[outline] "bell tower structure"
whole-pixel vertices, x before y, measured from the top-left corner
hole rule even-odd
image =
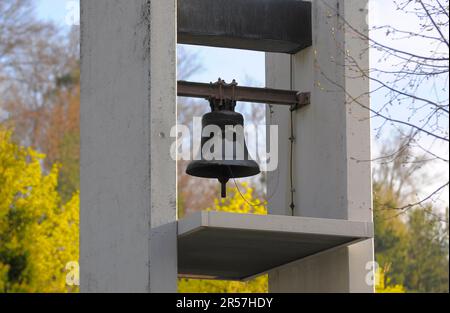
[[[354,75],[354,60],[363,71],[368,69],[368,42],[355,34],[353,30],[367,34],[367,0],[114,0],[81,0],[81,88],[80,121],[81,137],[80,192],[80,280],[82,292],[177,292],[177,277],[243,280],[268,272],[270,292],[373,292],[373,235],[370,161],[370,129],[368,82]],[[273,105],[267,116],[268,123],[279,126],[279,167],[268,175],[269,215],[265,216],[235,214],[220,212],[198,212],[177,221],[176,162],[170,155],[172,140],[170,130],[176,123],[176,95],[206,98],[214,96],[209,85],[176,81],[176,42],[190,44],[262,51],[266,53],[266,88],[225,89],[220,99],[264,103]],[[212,176],[224,182],[233,175],[214,170]],[[230,110],[217,110],[210,114],[233,113],[235,124],[242,124],[237,113]],[[201,176],[204,163],[192,164],[191,174]],[[257,164],[246,163],[244,174],[257,174]]]

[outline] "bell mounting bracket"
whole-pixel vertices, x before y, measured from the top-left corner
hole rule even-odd
[[[296,91],[267,88],[247,87],[240,87],[234,79],[229,85],[223,80],[219,78],[217,82],[209,84],[205,83],[182,81],[178,81],[177,86],[178,89],[177,94],[181,97],[186,97],[207,99],[210,103],[212,109],[218,109],[227,103],[231,103],[234,109],[235,102],[261,103],[275,105],[283,105],[290,106],[290,110],[296,110],[301,108],[310,104],[311,100],[311,96],[309,92],[300,92]]]
[[[234,111],[236,105],[235,90],[238,84],[234,79],[229,85],[223,80],[220,77],[216,83],[210,83],[210,86],[214,88],[218,88],[218,95],[214,95],[212,92],[212,96],[208,98],[212,111],[227,110]],[[223,88],[231,88],[231,99],[227,99],[224,95]]]

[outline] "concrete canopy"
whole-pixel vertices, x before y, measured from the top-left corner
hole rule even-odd
[[[290,53],[292,54],[312,45],[311,19],[311,3],[297,0],[231,0],[178,0],[178,43],[208,46],[243,49],[271,52]]]
[[[249,278],[289,263],[318,253],[373,237],[373,224],[367,222],[286,216],[237,214],[221,212],[199,212],[178,221],[178,274],[187,277],[233,280],[240,280]]]

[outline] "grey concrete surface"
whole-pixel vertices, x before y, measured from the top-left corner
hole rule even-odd
[[[369,111],[353,101],[352,96],[368,106],[370,100],[364,95],[369,89],[369,82],[355,77],[349,58],[354,58],[363,69],[368,69],[368,53],[360,53],[369,47],[367,41],[357,39],[344,21],[363,32],[367,31],[367,0],[312,0],[313,45],[292,56],[266,53],[266,87],[311,91],[311,105],[294,113],[295,135],[293,176],[295,193],[294,198],[296,216],[338,219],[367,222],[372,222],[371,173],[371,164],[363,160],[371,160]],[[360,243],[298,262],[271,272],[269,280],[270,290],[274,292],[373,292],[373,287],[365,281],[370,272],[366,268],[366,264],[373,261],[373,243],[371,239]],[[289,157],[290,145],[289,111],[283,108],[273,107],[273,114],[267,114],[268,123],[279,125],[279,150],[287,152],[279,155],[279,169],[268,176],[268,194],[275,194],[268,204],[272,214],[291,215],[290,204],[290,178]]]
[[[269,52],[294,53],[311,45],[311,4],[307,2],[294,0],[213,0],[178,0],[178,43],[264,51]]]
[[[221,212],[198,212],[178,221],[178,270],[180,275],[188,277],[223,279],[232,280],[242,280],[312,255],[364,240],[373,236],[373,224],[368,222],[356,222],[352,221],[288,216],[237,214]]]
[[[170,131],[176,120],[176,0],[155,1],[135,0],[81,0],[81,167],[80,240],[80,280],[82,292],[176,292],[177,267],[176,260],[176,166],[169,153],[171,144]]]

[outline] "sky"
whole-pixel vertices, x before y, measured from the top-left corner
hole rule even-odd
[[[220,77],[228,81],[235,79],[239,82],[250,82],[256,86],[263,86],[265,81],[265,69],[264,65],[265,59],[264,53],[251,51],[217,48],[192,46],[182,45],[191,52],[197,53],[202,62],[202,67],[205,68],[190,79],[201,82],[206,82],[215,81]],[[67,27],[66,20],[72,11],[73,5],[79,5],[79,0],[37,0],[38,4],[36,7],[38,16],[43,19],[50,20],[55,22],[63,27]]]
[[[219,77],[228,81],[235,79],[242,85],[248,85],[262,87],[265,83],[265,53],[252,51],[183,45],[184,49],[190,53],[196,53],[201,61],[203,70],[194,74],[189,80],[208,83],[212,81],[216,81]],[[67,22],[72,20],[79,21],[79,0],[37,0],[37,14],[40,18],[53,21],[62,27],[68,29]],[[371,25],[389,25],[394,24],[402,28],[413,30],[417,25],[416,21],[407,19],[396,11],[391,0],[371,0],[369,4],[370,19]],[[427,166],[424,170],[436,175],[446,176],[448,181],[448,163]],[[448,145],[436,145],[428,138],[424,138],[424,144],[431,147],[433,151],[448,158]],[[392,136],[393,130],[389,128],[383,132],[382,140],[373,138],[373,157],[378,155],[380,147],[380,143]],[[423,42],[399,41],[392,44],[405,48],[424,49],[429,49]],[[371,102],[373,106],[384,101],[384,96],[379,94],[372,97]],[[371,64],[375,66],[380,56],[376,51],[371,51]],[[424,195],[437,186],[432,182],[423,189]],[[448,191],[441,196],[442,205],[448,205]],[[410,114],[406,110],[400,109],[394,113],[399,115]],[[374,130],[381,123],[375,119],[372,123]],[[429,86],[424,86],[423,92],[429,92]],[[378,33],[375,36],[385,36]],[[379,40],[386,40],[380,37]],[[386,63],[388,69],[390,65]]]
[[[371,26],[389,25],[398,29],[417,32],[421,22],[412,15],[396,10],[392,0],[372,0],[369,5],[370,19]],[[396,49],[413,52],[419,55],[428,55],[436,49],[435,40],[415,38],[414,40],[400,39],[403,35],[388,35],[384,31],[371,32],[371,36],[374,40],[384,43]],[[422,174],[426,174],[428,182],[421,186],[421,193],[420,198],[426,197],[448,180],[449,167],[448,163],[437,161],[425,165],[417,177],[418,182]],[[435,101],[448,99],[448,74],[446,80],[436,80],[431,79],[420,84],[415,95]],[[422,110],[412,116],[407,103],[391,108],[389,113],[392,117],[404,120],[408,117],[413,124],[421,125],[427,111]],[[373,132],[372,147],[374,156],[378,156],[381,143],[391,140],[392,134],[398,133],[394,127],[388,126],[383,132],[380,139],[375,138],[377,128],[384,121],[380,119],[372,119]],[[441,141],[435,140],[429,136],[421,135],[418,141],[421,145],[436,154],[448,160],[449,156],[449,146]],[[379,51],[373,49],[370,51],[371,57],[371,67],[391,71],[398,69],[393,61],[388,58],[387,62]],[[373,108],[379,107],[386,102],[385,92],[371,94],[371,104]],[[444,208],[448,206],[449,200],[448,187],[440,196],[437,205]],[[448,119],[441,119],[440,125],[448,130]],[[424,35],[437,36],[439,35],[431,31]],[[442,49],[448,53],[448,48],[442,45]],[[418,149],[414,152],[422,154],[422,150]],[[392,77],[381,79],[388,82]]]
[[[66,17],[71,6],[74,5],[79,6],[79,0],[37,0],[37,4],[36,7],[37,13],[40,18],[50,20],[62,26],[66,26]]]

